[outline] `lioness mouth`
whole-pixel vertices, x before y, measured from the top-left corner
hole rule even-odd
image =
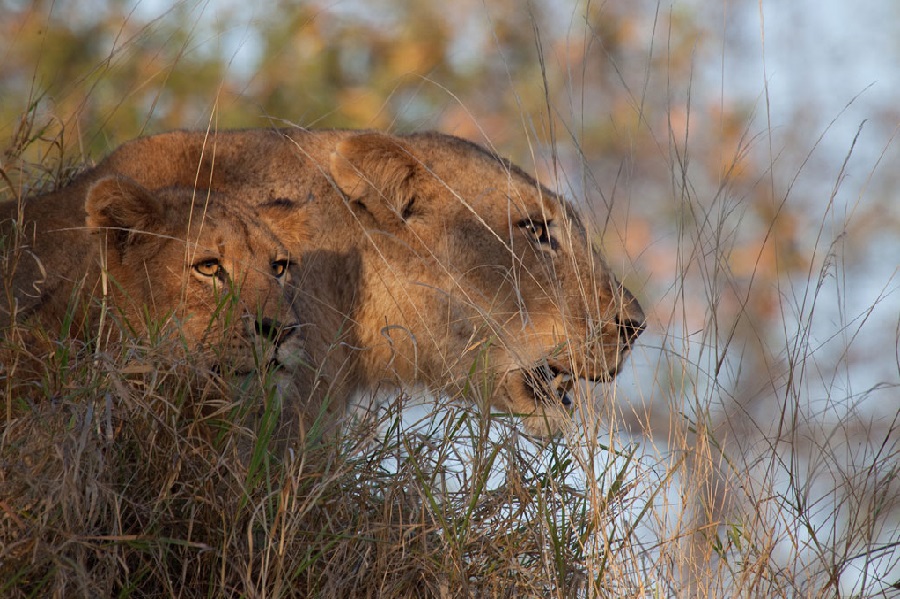
[[[524,382],[534,396],[535,400],[547,403],[554,403],[558,402],[567,407],[573,404],[568,392],[574,386],[575,378],[571,374],[549,364],[542,364],[524,372]]]

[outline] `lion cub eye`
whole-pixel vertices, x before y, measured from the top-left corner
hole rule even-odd
[[[277,278],[282,277],[287,271],[289,267],[293,264],[291,260],[287,259],[280,259],[272,262],[271,264],[273,275]]]
[[[224,269],[218,259],[214,258],[208,258],[210,259],[205,259],[198,262],[193,265],[193,269],[199,274],[206,277],[221,277],[224,273]]]
[[[517,225],[525,231],[532,237],[532,239],[543,246],[547,246],[551,250],[557,250],[559,246],[558,240],[550,234],[550,228],[553,223],[552,219],[547,221],[531,219],[523,219]]]

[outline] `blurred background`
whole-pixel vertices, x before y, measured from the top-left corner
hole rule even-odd
[[[398,132],[435,129],[476,140],[507,156],[582,207],[614,269],[641,301],[650,318],[649,328],[613,390],[598,388],[608,437],[645,445],[658,464],[672,464],[679,448],[703,446],[718,459],[699,489],[694,517],[718,524],[736,521],[740,505],[770,488],[780,515],[769,519],[758,502],[757,513],[787,540],[775,546],[799,573],[811,559],[840,552],[842,589],[851,593],[867,575],[887,588],[900,578],[900,483],[896,482],[900,452],[900,280],[897,126],[900,122],[900,4],[886,0],[869,2],[744,0],[699,1],[461,0],[454,2],[400,0],[214,1],[0,0],[0,133],[4,184],[18,194],[38,186],[39,174],[98,159],[127,139],[171,129],[281,126],[377,128]],[[737,479],[743,491],[735,493],[723,482]]]

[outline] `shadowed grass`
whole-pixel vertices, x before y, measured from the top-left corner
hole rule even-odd
[[[232,386],[186,362],[170,363],[171,350],[163,346],[108,349],[102,359],[73,347],[64,367],[52,356],[43,361],[45,381],[31,393],[15,389],[1,443],[3,513],[0,579],[5,580],[4,596],[270,596],[383,597],[485,595],[568,596],[589,584],[584,540],[608,526],[612,514],[593,505],[583,490],[558,483],[574,470],[564,445],[551,444],[542,455],[530,454],[514,430],[448,405],[437,420],[407,429],[401,425],[396,406],[352,424],[329,440],[311,438],[284,454],[268,443],[279,410],[270,385],[250,377]],[[625,502],[619,482],[612,484],[607,500]],[[486,436],[484,426],[501,427],[499,436]],[[621,472],[602,474],[616,479],[626,476],[627,459]],[[23,348],[5,347],[6,357]]]

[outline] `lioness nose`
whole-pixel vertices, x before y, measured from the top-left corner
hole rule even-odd
[[[618,331],[619,340],[626,346],[630,347],[646,328],[645,315],[639,303],[632,293],[622,285],[619,289],[621,300],[620,311],[615,320]]]
[[[631,346],[646,328],[645,322],[629,318],[624,318],[616,317],[616,323],[618,330],[620,341],[627,346]]]

